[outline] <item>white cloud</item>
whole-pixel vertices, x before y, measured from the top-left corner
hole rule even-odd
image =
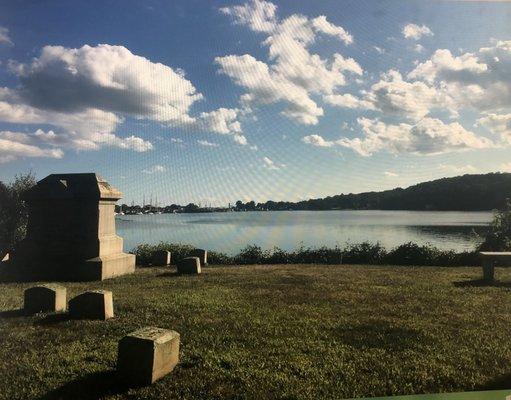
[[[235,142],[242,143],[242,130],[239,120],[241,110],[224,108],[202,113],[195,117],[189,114],[190,107],[202,97],[180,69],[174,69],[133,54],[126,47],[104,44],[93,47],[87,45],[75,49],[58,46],[45,46],[38,57],[25,64],[10,62],[9,68],[20,78],[17,89],[0,88],[0,121],[19,124],[40,125],[52,125],[52,135],[45,138],[47,143],[77,150],[96,150],[104,146],[109,146],[141,152],[152,150],[153,144],[133,134],[123,138],[115,134],[118,127],[128,117],[156,121],[169,126],[219,134],[236,135]]]
[[[404,116],[415,120],[419,120],[429,114],[432,109],[444,106],[445,104],[441,95],[435,88],[429,86],[425,83],[420,81],[410,82],[405,81],[400,73],[395,70],[391,70],[386,73],[382,74],[380,81],[372,85],[370,92],[366,96],[365,102],[372,103],[374,108],[386,114]]]
[[[167,168],[165,166],[157,164],[146,169],[143,169],[142,172],[146,174],[150,174],[166,172],[167,170]]]
[[[304,143],[319,147],[331,147],[335,145],[335,142],[325,140],[324,138],[319,135],[315,134],[311,135],[309,135],[302,138],[302,140]]]
[[[385,170],[384,175],[389,178],[394,178],[399,176],[400,175],[396,173],[391,171],[386,171]]]
[[[17,72],[22,84],[22,89],[19,94],[27,103],[37,108],[63,112],[78,112],[93,108],[115,113],[164,122],[186,123],[192,120],[188,113],[190,106],[203,97],[181,72],[159,63],[154,63],[143,57],[135,55],[124,47],[102,44],[94,47],[86,45],[77,49],[71,49],[60,46],[45,46],[42,50],[40,56],[33,59],[31,63],[14,65],[13,70]],[[154,85],[155,80],[159,85]]]
[[[197,143],[202,146],[207,147],[219,147],[219,144],[208,142],[210,141],[204,140],[197,140]]]
[[[248,144],[246,137],[240,134],[235,134],[233,138],[236,143],[242,146],[244,146]]]
[[[269,158],[265,156],[264,158],[263,156],[263,164],[266,169],[273,170],[278,170],[285,167],[285,164],[280,164],[275,162]]]
[[[281,20],[276,15],[276,7],[272,7],[270,2],[253,1],[243,6],[238,6],[222,9],[222,12],[233,16],[236,23],[245,24],[253,30],[265,32],[267,36],[263,43],[268,49],[268,63],[255,59],[252,55],[230,55],[216,58],[215,62],[219,65],[220,71],[228,76],[238,85],[247,91],[240,99],[246,110],[251,110],[253,105],[284,103],[283,115],[302,124],[313,125],[318,123],[318,118],[323,115],[323,110],[310,95],[324,96],[334,94],[338,88],[346,84],[346,74],[362,75],[363,71],[359,64],[353,59],[344,57],[338,53],[334,53],[330,59],[323,59],[318,55],[310,52],[309,48],[322,35],[330,36],[349,44],[354,40],[343,28],[330,22],[323,16],[312,19],[302,15],[295,14]],[[257,24],[249,16],[256,16]],[[272,10],[266,12],[261,10]]]
[[[9,31],[8,29],[4,27],[0,27],[0,44],[12,45],[14,44],[11,39],[9,35]]]
[[[367,100],[361,99],[351,94],[334,94],[332,95],[328,95],[324,97],[325,102],[331,105],[343,108],[354,109],[360,109],[373,110],[374,106],[372,102]]]
[[[247,25],[254,31],[259,32],[272,32],[275,28],[277,19],[276,16],[277,6],[270,2],[259,0],[253,0],[245,5],[220,8],[220,11],[225,14],[231,16],[236,24]]]
[[[373,46],[373,48],[379,55],[380,53],[380,55],[385,53],[385,49],[383,48],[381,48],[377,46]]]
[[[415,44],[415,46],[413,48],[414,51],[418,53],[422,53],[425,49],[423,45],[419,44]]]
[[[410,23],[403,27],[402,33],[405,38],[409,39],[418,40],[422,38],[420,37],[427,36],[433,36],[433,33],[430,28],[425,25],[420,26],[416,24]]]
[[[458,110],[470,108],[480,112],[500,110],[511,107],[511,80],[508,73],[511,69],[511,41],[493,41],[492,46],[481,48],[475,53],[465,53],[459,56],[455,56],[447,49],[436,50],[429,60],[419,64],[415,69],[408,74],[408,78],[415,79],[420,79],[428,83],[443,95],[444,99],[449,102],[448,107]]]
[[[336,37],[342,41],[346,44],[350,44],[353,42],[353,38],[343,27],[334,25],[328,21],[325,16],[320,16],[315,18],[311,21],[314,28],[317,32]]]
[[[425,118],[415,125],[403,123],[394,125],[366,118],[359,118],[358,122],[365,137],[351,139],[343,138],[335,142],[339,145],[350,148],[361,155],[368,156],[381,151],[386,151],[393,154],[409,153],[423,155],[432,155],[474,149],[490,148],[494,146],[490,140],[477,136],[472,132],[465,129],[457,122],[446,124],[437,119]]]
[[[482,117],[477,120],[477,125],[482,126],[489,130],[495,134],[500,135],[502,141],[511,144],[511,113],[507,114],[502,114],[488,113]]]
[[[183,143],[183,140],[179,138],[172,138],[174,137],[170,138],[170,141],[173,143]]]
[[[64,154],[62,150],[58,148],[47,147],[45,148],[37,145],[38,140],[37,139],[36,134],[30,134],[18,132],[4,131],[0,131],[0,163],[10,162],[20,158],[29,157],[36,157],[53,158],[57,159],[62,158]]]

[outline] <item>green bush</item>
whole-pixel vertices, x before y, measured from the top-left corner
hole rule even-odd
[[[30,172],[26,174],[17,175],[12,183],[6,185],[0,181],[0,260],[18,243],[25,238],[28,220],[28,208],[23,198],[26,192],[36,184],[35,176]]]
[[[344,248],[337,246],[333,248],[323,247],[315,248],[302,246],[293,251],[287,251],[276,247],[271,250],[262,250],[260,246],[250,245],[241,250],[238,254],[232,255],[215,251],[208,251],[208,263],[219,265],[270,264],[374,264],[446,266],[478,265],[479,259],[476,252],[462,252],[458,253],[453,251],[441,250],[430,245],[420,245],[411,242],[400,245],[388,252],[380,243],[363,242],[358,244],[349,244]],[[158,250],[166,250],[171,252],[173,261],[190,256],[195,247],[187,244],[175,244],[162,242],[154,245],[143,244],[130,251],[137,256],[137,265],[149,265],[151,261],[151,252]]]
[[[511,251],[511,200],[507,199],[506,204],[503,209],[496,211],[492,222],[490,225],[488,233],[484,241],[478,249],[482,251]]]

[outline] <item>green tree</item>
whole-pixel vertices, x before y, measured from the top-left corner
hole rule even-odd
[[[17,175],[14,180],[10,184],[6,185],[0,181],[0,260],[20,241],[25,238],[28,220],[28,209],[23,197],[27,190],[36,185],[36,180],[33,172],[28,172],[30,173]]]
[[[488,233],[484,241],[479,248],[479,250],[486,251],[511,251],[511,200],[507,199],[503,209],[496,211]]]

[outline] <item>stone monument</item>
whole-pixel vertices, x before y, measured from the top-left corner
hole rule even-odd
[[[123,253],[123,239],[116,235],[114,209],[116,201],[122,197],[120,192],[95,173],[79,173],[77,174],[52,174],[38,182],[26,195],[29,212],[29,218],[26,238],[14,250],[10,256],[13,267],[28,276],[38,279],[65,280],[102,280],[133,272],[135,267],[135,255]]]

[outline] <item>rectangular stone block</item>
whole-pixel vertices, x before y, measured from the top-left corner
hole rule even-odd
[[[201,267],[207,266],[207,250],[201,249],[196,249],[192,251],[191,256],[194,257],[198,257],[200,261]]]
[[[24,309],[27,314],[34,314],[40,312],[65,312],[67,303],[66,294],[66,288],[56,284],[44,284],[29,288],[24,291]]]
[[[163,250],[159,250],[152,253],[151,261],[153,266],[166,266],[171,264],[171,253],[168,251]]]
[[[148,385],[153,383],[172,371],[179,361],[179,353],[180,335],[176,331],[153,327],[146,327],[129,334],[120,340],[118,347],[117,370],[119,375],[127,382],[136,385]]]
[[[200,274],[201,272],[201,266],[200,261],[198,257],[188,257],[179,261],[177,265],[177,272],[180,274]]]
[[[69,313],[72,318],[77,319],[107,320],[114,317],[113,300],[112,292],[104,290],[97,290],[93,291],[87,291],[75,297],[69,301]]]

